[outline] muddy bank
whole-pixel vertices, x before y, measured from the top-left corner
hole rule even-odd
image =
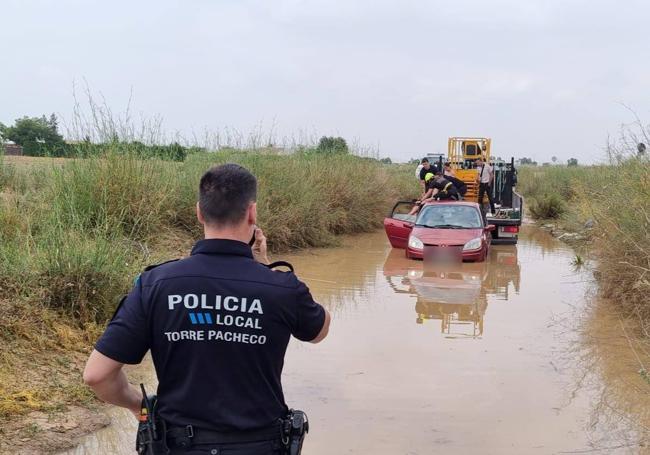
[[[605,320],[589,303],[593,280],[589,273],[573,268],[574,251],[534,226],[525,226],[519,246],[494,246],[486,264],[465,264],[446,270],[424,270],[421,263],[404,259],[400,251],[391,251],[382,233],[358,236],[339,248],[306,252],[288,257],[319,299],[331,309],[334,318],[330,337],[324,344],[315,346],[292,342],[288,351],[283,379],[288,405],[306,409],[313,425],[304,452],[312,455],[338,453],[378,454],[479,453],[642,453],[644,436],[634,421],[642,418],[628,403],[641,403],[633,389],[626,391],[608,376],[605,361],[616,363],[623,353],[599,351],[584,340],[600,345],[593,325]],[[80,446],[66,454],[132,453],[135,421],[121,410],[110,410],[112,425],[85,438]],[[618,420],[604,417],[601,391],[612,386],[627,398],[608,403],[619,415]],[[612,349],[615,332],[604,336],[605,349]],[[143,367],[149,385],[155,382],[150,365]]]

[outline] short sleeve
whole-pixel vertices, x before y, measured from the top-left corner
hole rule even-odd
[[[106,356],[118,362],[128,364],[139,364],[150,347],[150,338],[146,312],[142,299],[142,292],[140,280],[138,279],[133,289],[122,301],[113,318],[96,344],[95,349]]]
[[[292,335],[296,338],[302,341],[310,341],[316,338],[322,329],[325,322],[325,309],[319,304],[315,302],[307,286],[303,283],[299,281],[296,291],[296,313],[295,326],[291,328]]]

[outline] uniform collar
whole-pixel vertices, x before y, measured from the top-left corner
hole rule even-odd
[[[191,255],[200,254],[221,254],[243,256],[253,258],[251,247],[245,243],[240,241],[225,239],[204,239],[196,242],[191,252]]]

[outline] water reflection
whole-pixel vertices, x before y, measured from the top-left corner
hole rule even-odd
[[[430,320],[440,320],[440,331],[448,338],[479,338],[483,335],[485,314],[488,306],[488,296],[507,301],[512,288],[518,294],[520,285],[520,267],[515,246],[492,247],[488,260],[479,263],[437,264],[427,264],[405,258],[402,250],[391,250],[384,263],[383,272],[389,285],[396,294],[407,294],[416,298],[415,309],[417,325]]]

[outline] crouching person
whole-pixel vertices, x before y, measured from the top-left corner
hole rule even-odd
[[[327,337],[330,321],[329,313],[313,299],[306,285],[291,272],[274,271],[266,256],[266,241],[262,231],[256,228],[257,212],[256,202],[257,182],[252,174],[239,165],[229,164],[210,169],[201,179],[196,214],[206,237],[196,243],[189,257],[147,268],[137,279],[133,289],[123,300],[88,360],[83,379],[103,401],[129,409],[140,421],[138,429],[138,454],[220,454],[247,455],[299,454],[308,425],[304,412],[290,410],[284,400],[281,378],[285,352],[291,335],[302,341],[317,343]],[[129,384],[122,365],[140,363],[150,350],[159,383],[156,396],[144,396],[142,391]],[[254,235],[253,248],[248,243]]]

